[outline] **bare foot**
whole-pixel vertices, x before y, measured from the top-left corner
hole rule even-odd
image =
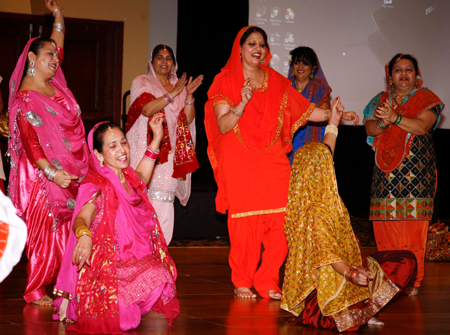
[[[268,292],[269,297],[275,300],[280,300],[281,298],[281,293],[277,292],[279,291],[273,290],[269,290],[265,291]]]
[[[408,296],[417,296],[419,292],[419,287],[412,287],[408,289],[404,294]]]
[[[249,288],[245,287],[237,287],[234,289],[234,293],[235,293],[237,297],[242,298],[255,298],[257,297],[255,293],[252,292]]]
[[[48,296],[49,295],[45,295],[39,299],[32,302],[30,303],[33,304],[43,306],[53,306],[53,299]]]
[[[378,326],[383,326],[384,324],[384,322],[374,317],[372,317],[368,322],[368,324]]]

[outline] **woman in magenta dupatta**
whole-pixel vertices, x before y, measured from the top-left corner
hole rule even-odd
[[[10,81],[10,99],[9,106],[10,124],[9,153],[11,161],[11,170],[9,180],[9,193],[19,216],[26,222],[28,232],[26,251],[29,262],[27,268],[28,277],[24,297],[26,301],[44,305],[51,305],[52,299],[46,295],[45,286],[56,282],[68,234],[69,225],[75,206],[75,201],[80,183],[78,179],[86,175],[88,168],[88,150],[85,141],[85,131],[80,115],[81,111],[72,93],[68,87],[60,65],[62,61],[64,40],[63,9],[54,0],[46,0],[46,7],[55,14],[55,27],[50,39],[36,38],[29,41],[19,59]]]
[[[54,319],[77,321],[70,329],[81,333],[98,334],[118,334],[138,326],[142,316],[151,310],[165,314],[170,325],[179,312],[179,304],[177,299],[175,282],[177,274],[174,262],[170,255],[154,209],[148,200],[146,183],[150,179],[156,158],[151,161],[147,152],[135,171],[129,165],[130,149],[123,133],[116,124],[103,122],[96,125],[90,133],[88,139],[91,156],[89,173],[82,181],[73,220],[73,230],[70,235],[54,294],[61,297],[55,301],[55,305],[59,310],[59,314],[54,315]],[[151,122],[153,131],[159,127],[151,144],[152,148],[158,147],[162,137],[162,113],[157,113]],[[88,231],[91,237],[79,233],[79,229]],[[113,161],[108,158],[115,149],[115,155]],[[87,212],[89,219],[84,221]]]

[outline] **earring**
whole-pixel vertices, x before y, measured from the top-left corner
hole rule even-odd
[[[266,63],[266,59],[265,58],[259,63],[261,64],[265,64]]]
[[[31,61],[29,65],[29,68],[27,70],[27,75],[30,77],[34,77],[36,73],[36,69],[35,71],[34,66],[35,65],[34,61]]]
[[[314,78],[314,74],[312,72],[309,77],[311,78],[309,79],[313,79]]]
[[[171,75],[175,75],[174,68],[172,68],[171,73]]]
[[[103,160],[100,160],[99,158],[100,163],[100,167],[101,167],[105,166],[103,164]]]

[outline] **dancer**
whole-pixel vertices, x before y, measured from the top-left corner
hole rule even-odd
[[[417,61],[412,55],[396,54],[385,68],[388,91],[380,93],[373,98],[364,110],[364,121],[368,137],[367,142],[375,152],[375,163],[371,192],[370,218],[373,223],[378,250],[410,250],[416,255],[418,263],[418,273],[414,285],[408,294],[417,296],[424,273],[424,260],[428,226],[433,214],[434,199],[437,182],[436,159],[432,134],[439,121],[440,114],[444,107],[442,101],[429,89],[422,87],[423,82]]]
[[[81,110],[67,84],[60,66],[63,58],[64,36],[65,27],[62,7],[54,0],[45,0],[45,5],[55,17],[51,38],[34,38],[29,41],[19,59],[10,81],[9,127],[11,136],[8,145],[11,158],[11,167],[9,179],[9,189],[12,202],[17,209],[17,213],[26,223],[28,231],[26,251],[29,262],[27,266],[27,283],[24,295],[26,302],[44,305],[52,305],[52,300],[46,293],[45,287],[55,282],[58,274],[67,238],[79,185],[79,179],[88,172],[88,150],[85,140],[85,132],[81,117]]]
[[[289,252],[283,286],[281,308],[297,316],[296,322],[307,326],[341,331],[350,330],[357,330],[359,326],[368,323],[378,325],[384,324],[373,317],[381,308],[412,286],[417,270],[417,265],[414,254],[409,251],[379,253],[369,257],[362,257],[356,237],[353,232],[348,212],[338,193],[333,161],[333,155],[338,132],[337,127],[340,115],[333,113],[329,124],[326,129],[323,143],[314,142],[304,145],[296,154],[292,168],[286,217],[285,231],[289,248]]]
[[[257,296],[250,290],[253,286],[262,297],[281,298],[279,284],[279,270],[288,251],[284,231],[285,208],[287,200],[290,165],[286,155],[291,149],[291,135],[308,120],[321,121],[329,119],[330,111],[317,108],[296,91],[290,84],[288,80],[273,70],[267,68],[271,57],[266,34],[260,27],[244,27],[238,34],[234,42],[231,55],[226,65],[216,77],[208,93],[209,99],[205,107],[205,127],[209,143],[208,154],[218,187],[216,202],[216,210],[224,214],[228,209],[228,224],[231,246],[229,259],[236,296],[244,298],[253,298]],[[260,258],[261,243],[265,246],[261,266],[257,269]],[[347,113],[350,119],[356,118],[355,113]],[[340,101],[336,107],[342,108]]]
[[[147,122],[156,113],[161,111],[165,114],[164,129],[164,137],[158,162],[148,187],[148,196],[157,213],[167,244],[171,242],[174,226],[174,201],[176,196],[184,207],[188,203],[191,190],[191,173],[198,169],[198,164],[195,151],[195,110],[193,94],[203,81],[203,75],[187,79],[185,72],[178,80],[176,73],[178,66],[172,49],[165,45],[157,45],[153,50],[149,58],[149,74],[141,75],[134,79],[131,89],[131,103],[126,126],[126,134],[131,148],[131,167],[136,168],[143,156],[151,137]]]
[[[164,115],[157,112],[149,123],[154,136],[136,170],[129,167],[130,149],[124,134],[116,124],[109,122],[98,123],[90,132],[88,140],[91,153],[91,166],[88,174],[82,182],[75,212],[72,229],[54,294],[61,297],[54,303],[60,313],[54,319],[77,321],[70,329],[83,333],[120,334],[124,331],[138,327],[142,316],[151,310],[164,313],[170,325],[179,312],[179,304],[176,295],[176,268],[170,255],[156,214],[147,197],[147,184],[152,173],[162,136],[162,123]]]
[[[318,58],[314,50],[308,47],[298,47],[290,52],[291,59],[288,77],[291,81],[291,85],[308,100],[315,104],[318,108],[326,109],[330,109],[330,94],[332,90],[327,81],[322,69]],[[322,142],[323,140],[326,122],[316,123],[309,122],[297,130],[292,141],[293,150],[288,155],[291,166],[296,152],[302,145],[311,142]]]

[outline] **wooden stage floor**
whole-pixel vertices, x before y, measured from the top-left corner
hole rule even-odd
[[[284,334],[302,334],[309,335],[332,334],[336,332],[307,328],[288,322],[289,314],[279,308],[279,301],[258,298],[250,300],[238,299],[232,294],[233,286],[230,280],[230,271],[227,261],[229,247],[171,247],[170,252],[176,262],[178,270],[177,286],[181,309],[181,314],[169,329],[165,318],[155,313],[150,313],[144,316],[138,328],[124,334],[169,334],[173,335],[200,334],[220,335],[257,334],[271,335]],[[419,297],[401,297],[397,302],[381,311],[377,317],[386,323],[383,327],[369,326],[362,326],[357,334],[450,334],[450,263],[426,263],[425,276]],[[30,335],[43,334],[66,334],[64,324],[51,320],[52,308],[26,305],[22,297],[26,276],[26,261],[22,260],[12,273],[0,286],[0,334]],[[362,248],[365,254],[373,253],[375,248]]]

